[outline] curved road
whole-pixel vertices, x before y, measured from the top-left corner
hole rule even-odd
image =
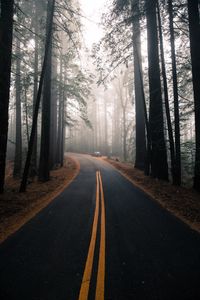
[[[0,247],[0,300],[7,300],[113,300],[195,300],[200,299],[200,235],[194,231],[163,209],[146,195],[135,187],[111,166],[102,160],[85,155],[73,155],[79,160],[81,167],[79,174],[69,187],[35,217],[3,243]]]

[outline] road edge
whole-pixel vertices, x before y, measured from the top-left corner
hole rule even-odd
[[[12,224],[11,224],[4,235],[0,236],[0,244],[1,244],[12,235],[16,232],[24,225],[32,219],[40,212],[45,208],[57,197],[71,184],[78,175],[80,171],[80,165],[79,161],[75,158],[69,155],[67,155],[74,163],[76,167],[75,172],[71,179],[67,179],[62,183],[64,184],[60,186],[55,190],[49,194],[48,194],[44,196],[40,197],[40,203],[33,208],[34,209],[25,213],[24,211],[24,215],[20,217],[19,216],[15,216],[14,215]]]
[[[138,189],[149,197],[150,197],[150,199],[156,203],[163,209],[164,209],[188,226],[190,229],[200,234],[200,228],[199,228],[193,223],[180,214],[176,211],[166,206],[162,201],[155,197],[155,195],[149,191],[148,191],[130,177],[125,173],[117,168],[117,167],[107,160],[105,159],[102,160],[107,163],[111,166],[119,173],[124,177],[130,182]]]

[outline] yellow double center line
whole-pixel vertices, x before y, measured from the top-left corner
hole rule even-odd
[[[80,291],[79,296],[79,300],[87,300],[88,298],[90,284],[93,264],[94,258],[94,253],[97,235],[98,219],[100,208],[100,199],[99,195],[101,195],[101,206],[100,239],[99,259],[98,264],[97,278],[96,287],[95,300],[104,300],[105,280],[105,207],[103,189],[102,181],[101,176],[99,170],[96,173],[96,204],[93,223],[92,232],[86,263],[84,272]]]

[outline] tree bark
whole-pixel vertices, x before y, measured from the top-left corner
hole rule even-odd
[[[195,162],[194,183],[194,188],[200,192],[200,79],[199,81],[200,75],[200,28],[199,11],[198,0],[188,0],[189,27],[190,42],[190,46],[192,66],[193,87],[194,95],[195,118],[195,133],[196,149]]]
[[[13,29],[13,12],[14,0],[0,0],[1,7],[0,22],[0,193],[3,193],[4,189],[5,174],[6,160],[7,142],[8,132],[8,116],[9,98],[10,86],[11,64],[12,47]]]
[[[33,116],[34,118],[34,114],[36,103],[38,88],[38,76],[39,56],[39,40],[38,36],[39,32],[39,27],[38,22],[39,22],[38,18],[38,14],[39,14],[37,2],[35,0],[35,15],[34,19],[35,37],[35,44],[34,63],[34,83],[33,102]],[[33,177],[37,175],[37,142],[38,136],[37,127],[36,125],[36,129],[34,138],[33,151],[31,160],[30,175],[31,176]]]
[[[52,59],[52,80],[51,99],[51,116],[50,135],[50,145],[51,143],[50,152],[50,169],[52,169],[55,167],[56,161],[56,151],[57,131],[58,127],[57,122],[58,117],[57,114],[57,103],[58,97],[57,74],[57,58],[55,53],[56,49],[54,49],[54,53]]]
[[[135,167],[141,170],[145,170],[146,148],[145,124],[144,104],[145,100],[143,99],[144,95],[144,91],[142,74],[141,51],[140,25],[139,18],[139,2],[138,0],[132,5],[133,19],[133,36],[134,58],[134,76],[135,98],[135,108],[136,130],[136,148]]]
[[[122,123],[123,131],[123,139],[122,137],[123,141],[123,160],[126,161],[127,161],[127,148],[126,141],[127,143],[126,138],[127,137],[126,130],[126,107],[124,106],[122,106],[122,121],[123,125]]]
[[[175,132],[175,152],[176,154],[174,174],[174,182],[177,186],[181,184],[181,155],[180,134],[180,130],[179,109],[179,99],[178,94],[177,73],[176,63],[175,42],[174,34],[173,15],[173,11],[172,0],[168,0],[169,23],[170,35],[171,54],[172,64],[172,72],[173,84],[174,104],[174,112]]]
[[[17,54],[16,61],[16,79],[15,83],[16,95],[16,119],[15,146],[15,152],[14,167],[13,176],[16,177],[20,177],[21,173],[22,165],[22,127],[21,122],[22,124],[21,115],[21,58],[20,41],[17,36],[16,45],[16,56]]]
[[[25,118],[26,130],[27,142],[27,146],[29,142],[29,127],[28,112],[28,106],[27,91],[26,84],[24,81],[24,108]]]
[[[67,102],[65,98],[65,89],[64,87],[63,90],[61,100],[61,143],[60,154],[61,168],[64,164],[64,160],[65,146],[65,131],[66,125],[65,120],[67,113]],[[66,81],[67,71],[67,65],[65,61],[64,66],[64,73],[63,84],[65,88]]]
[[[61,115],[62,113],[61,120],[62,120],[61,127],[61,167],[63,167],[64,161],[65,145],[65,113],[67,102],[65,105],[65,92],[63,91],[62,108]]]
[[[56,147],[57,145],[56,158],[56,163],[61,166],[62,164],[63,159],[62,154],[62,130],[63,122],[62,117],[63,119],[63,112],[62,114],[63,108],[63,100],[64,102],[63,95],[63,86],[62,88],[63,82],[63,64],[62,53],[60,56],[60,67],[59,92],[59,103],[58,120],[58,131],[57,140]]]
[[[150,1],[146,0],[146,6],[147,28],[148,50],[148,62],[149,66],[148,70],[149,74],[149,85],[150,97],[149,120],[149,125],[151,137],[152,150],[151,155],[151,175],[156,178],[166,180],[168,180],[168,168],[166,147],[165,142],[164,135],[163,112],[162,101],[161,84],[159,63],[158,44],[157,22],[156,13],[156,7],[157,1],[155,0]]]
[[[162,27],[161,21],[159,4],[157,4],[158,19],[160,44],[161,62],[162,70],[163,86],[164,92],[164,96],[166,115],[167,122],[169,141],[170,148],[171,164],[171,171],[173,184],[176,184],[175,167],[175,152],[174,141],[172,124],[171,119],[169,103],[168,88],[167,80],[165,63],[164,50],[163,42]]]
[[[104,147],[104,152],[107,157],[109,153],[108,146],[108,136],[107,121],[107,100],[104,94],[104,117],[105,135],[104,140],[105,138]]]
[[[49,24],[46,39],[44,60],[42,68],[38,90],[33,120],[32,127],[29,144],[27,156],[21,184],[20,188],[20,192],[25,192],[26,190],[27,181],[29,172],[30,165],[34,142],[35,134],[37,126],[37,121],[39,108],[42,91],[44,78],[45,73],[48,61],[48,54],[51,43],[52,30],[53,24],[53,20],[55,4],[55,0],[52,0],[50,10]]]
[[[49,47],[47,62],[47,65],[44,77],[43,102],[42,100],[42,118],[41,141],[40,154],[39,169],[39,180],[44,182],[49,180],[50,176],[50,137],[51,115],[51,93],[52,71],[52,34],[51,32]],[[50,25],[50,11],[48,8],[47,15],[47,32]],[[49,0],[48,5],[49,8],[51,4],[51,0]]]

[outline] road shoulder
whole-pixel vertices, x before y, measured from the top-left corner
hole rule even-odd
[[[200,233],[200,197],[199,193],[195,192],[194,190],[181,187],[174,186],[167,182],[160,180],[155,179],[144,175],[142,171],[134,168],[131,164],[119,162],[111,159],[103,159],[109,163],[113,166],[124,176],[130,181],[138,188],[150,196],[154,200],[159,203],[159,204],[192,228]]]
[[[78,174],[80,170],[80,166],[78,161],[71,157],[66,156],[64,167],[50,172],[51,180],[45,183],[40,183],[36,181],[32,182],[28,187],[26,193],[18,193],[19,182],[12,179],[12,175],[10,174],[7,179],[7,189],[5,193],[1,195],[0,204],[0,244],[9,237],[9,236],[15,232],[44,208],[52,201],[61,193],[66,189],[69,184],[73,181]]]

